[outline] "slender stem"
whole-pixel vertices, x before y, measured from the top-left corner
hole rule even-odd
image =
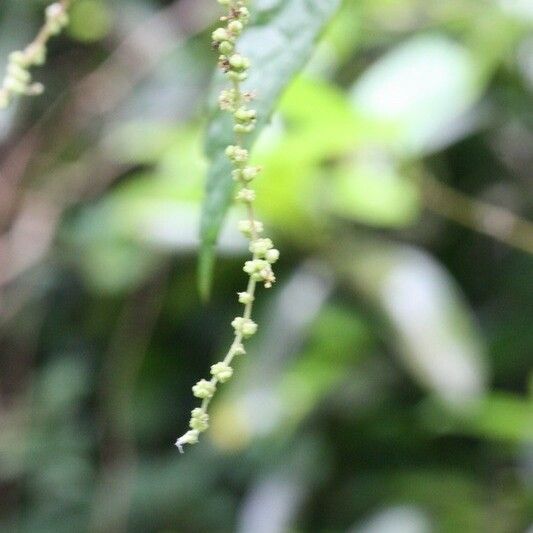
[[[252,319],[252,314],[257,282],[250,277],[248,283],[246,291],[252,297],[250,302],[246,304],[244,308],[243,317],[247,319]],[[227,365],[231,364],[235,356],[237,348],[242,344],[243,337],[242,333],[237,332],[231,345],[223,361]],[[251,235],[251,240],[256,240],[258,237],[255,225],[255,218],[254,211],[251,201],[246,204],[247,212],[247,218],[250,223]],[[234,79],[232,85],[235,96],[235,107],[239,108],[242,102],[242,95],[240,82]],[[235,143],[238,147],[243,145],[243,136],[239,133],[235,133]],[[206,412],[212,398],[205,398],[202,403],[201,408],[205,413]],[[216,376],[212,376],[211,383],[216,386],[219,381]],[[242,162],[235,166],[241,169],[245,166]],[[258,259],[257,254],[253,254],[253,260]]]
[[[426,175],[422,179],[425,206],[434,212],[472,230],[484,234],[505,244],[533,255],[533,223],[524,219],[504,208],[471,198],[464,194],[442,183],[430,176]]]
[[[245,305],[243,315],[244,319],[251,319],[252,315],[257,283],[251,276],[248,281],[246,292],[251,296],[250,301]],[[230,366],[235,356],[237,349],[242,344],[243,336],[241,332],[237,332],[231,345],[226,355],[222,361],[226,364]],[[258,237],[255,225],[255,218],[254,211],[251,201],[246,204],[247,211],[247,215],[251,230],[251,240],[256,240]],[[233,87],[235,94],[239,96],[235,99],[236,107],[239,107],[242,99],[242,95],[239,81],[233,81]],[[205,398],[202,402],[201,409],[206,413],[212,398]],[[242,134],[235,133],[235,141],[236,145],[241,146],[243,142]],[[216,376],[212,376],[211,383],[216,386],[219,381]],[[257,254],[253,254],[253,260],[259,259]]]
[[[247,220],[243,221],[243,232],[249,237],[252,260],[246,262],[244,269],[249,275],[246,291],[239,294],[239,301],[244,305],[243,314],[231,323],[235,330],[233,341],[223,360],[211,367],[212,379],[199,381],[193,388],[194,395],[202,399],[201,406],[192,411],[190,425],[191,429],[176,441],[176,445],[181,452],[184,444],[193,444],[197,442],[199,434],[208,428],[208,408],[219,383],[223,383],[232,377],[233,371],[231,365],[236,355],[245,353],[243,346],[243,340],[254,334],[258,326],[252,321],[253,307],[258,282],[264,282],[266,288],[270,287],[275,280],[271,265],[277,261],[279,254],[270,239],[259,239],[260,223],[256,220],[253,205],[255,194],[249,184],[260,171],[259,167],[248,166],[248,152],[244,147],[244,134],[252,131],[256,121],[256,111],[247,108],[247,103],[252,99],[252,95],[241,91],[240,81],[245,79],[251,62],[235,51],[235,42],[249,18],[245,0],[233,0],[228,4],[229,11],[228,16],[221,18],[228,23],[226,28],[220,28],[213,33],[213,45],[220,51],[219,64],[232,81],[231,90],[221,92],[220,107],[233,113],[234,145],[228,146],[226,153],[233,165],[233,176],[240,185],[240,189],[237,198],[245,204]]]

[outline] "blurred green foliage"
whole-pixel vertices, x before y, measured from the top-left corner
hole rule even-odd
[[[224,195],[214,196],[212,159],[223,138],[209,104],[217,86],[209,37],[219,11],[213,0],[181,0],[174,2],[77,0],[69,33],[53,42],[47,65],[34,74],[48,89],[41,98],[24,101],[0,117],[0,530],[30,532],[187,531],[414,533],[523,533],[533,528],[533,334],[531,170],[533,161],[533,80],[532,7],[521,0],[345,0],[313,48],[309,40],[324,24],[334,1],[254,0],[260,12],[249,38],[258,56],[255,84],[266,115],[273,112],[255,145],[253,157],[265,169],[258,183],[258,209],[282,253],[276,287],[258,297],[259,334],[213,406],[212,427],[203,442],[181,457],[171,445],[184,428],[193,403],[190,388],[225,350],[238,307],[234,294],[242,288],[246,245],[234,228],[239,210],[230,210],[218,241],[211,300],[202,304],[197,291],[201,209],[208,197],[224,206],[231,192],[225,173],[214,176]],[[41,20],[44,1],[3,0],[0,4],[0,58],[30,40]],[[224,209],[211,219],[214,237]]]

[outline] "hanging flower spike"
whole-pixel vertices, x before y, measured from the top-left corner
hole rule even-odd
[[[52,36],[59,34],[69,21],[68,12],[70,5],[70,0],[62,0],[47,6],[45,13],[45,23],[32,43],[22,50],[12,52],[9,57],[6,73],[0,88],[0,109],[6,109],[16,95],[32,96],[42,94],[45,88],[42,84],[33,82],[30,71],[30,67],[43,65],[46,61],[47,43]]]
[[[247,353],[242,342],[257,333],[258,325],[251,319],[257,283],[263,283],[267,289],[276,281],[272,266],[279,258],[279,251],[275,248],[271,239],[258,237],[263,231],[263,224],[255,219],[253,204],[255,200],[255,192],[250,186],[253,181],[261,172],[261,168],[248,165],[249,153],[243,146],[243,136],[253,131],[257,120],[257,112],[247,106],[254,98],[254,93],[242,92],[240,84],[248,77],[251,61],[236,51],[237,40],[250,18],[247,0],[218,0],[218,3],[228,8],[228,13],[220,19],[226,24],[212,33],[212,47],[219,52],[218,66],[232,83],[232,87],[221,91],[218,101],[220,109],[233,115],[235,138],[234,144],[227,147],[225,152],[233,167],[232,176],[239,186],[236,199],[245,206],[247,218],[238,223],[238,229],[249,241],[249,249],[252,254],[252,259],[246,262],[243,269],[249,276],[246,290],[238,293],[238,300],[244,307],[242,315],[234,319],[231,324],[234,329],[234,340],[223,361],[217,363],[211,366],[211,381],[201,380],[193,387],[193,394],[202,400],[201,406],[191,412],[190,429],[174,443],[182,454],[184,445],[197,443],[200,434],[208,429],[208,408],[219,383],[224,383],[231,379],[234,372],[231,365],[235,357]]]

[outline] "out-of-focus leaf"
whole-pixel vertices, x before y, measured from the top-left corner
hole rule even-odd
[[[421,467],[412,467],[408,470],[398,470],[391,473],[388,482],[383,480],[387,488],[385,490],[390,492],[389,498],[393,501],[405,501],[431,511],[431,518],[438,526],[428,531],[440,531],[444,532],[465,531],[473,532],[483,530],[483,523],[482,507],[480,503],[480,491],[473,478],[466,472],[438,469],[425,469]]]
[[[504,440],[515,442],[533,441],[533,402],[530,398],[504,393],[491,393],[484,398],[475,408],[464,413],[458,413],[445,410],[435,402],[427,402],[422,406],[421,415],[427,425],[438,432],[451,433],[461,433],[486,438]]]
[[[367,157],[363,154],[356,157],[338,169],[330,189],[333,213],[371,225],[389,227],[406,226],[416,221],[420,208],[419,190],[415,182],[402,176],[396,168],[394,162],[381,157]]]
[[[482,402],[471,421],[471,426],[478,434],[492,438],[499,438],[510,439],[518,441],[526,440],[533,441],[533,401],[530,399],[524,399],[508,394],[503,394],[493,393]]]
[[[287,125],[287,135],[292,145],[291,148],[307,152],[307,157],[317,160],[340,153],[349,148],[361,138],[363,130],[369,128],[370,124],[366,122],[362,124],[359,114],[352,107],[344,92],[337,86],[327,81],[307,76],[300,76],[291,85],[281,100],[279,108],[284,121]],[[286,139],[281,143],[285,145]]]
[[[112,192],[95,204],[86,207],[71,221],[64,234],[71,246],[77,250],[74,256],[85,279],[92,288],[111,292],[122,291],[136,285],[152,270],[164,252],[175,251],[188,253],[192,250],[197,251],[199,244],[198,233],[199,219],[197,205],[201,202],[202,192],[201,177],[205,168],[201,153],[198,129],[194,127],[181,129],[154,122],[146,123],[131,122],[120,125],[108,134],[103,144],[109,157],[120,163],[154,165],[154,171],[132,174],[129,180],[115,188]],[[236,230],[222,233],[221,248],[225,253],[234,253],[241,250],[244,244]]]
[[[373,120],[389,125],[395,136],[392,147],[408,155],[418,155],[430,152],[437,146],[442,147],[457,139],[471,127],[461,117],[469,109],[479,96],[481,88],[481,73],[467,49],[440,35],[428,35],[415,38],[400,46],[378,61],[366,71],[354,86],[352,96],[355,107]]]
[[[256,24],[245,33],[239,43],[239,50],[251,59],[253,65],[249,78],[244,85],[245,90],[253,90],[258,92],[258,98],[254,105],[258,112],[259,120],[254,134],[248,140],[249,147],[269,119],[276,101],[296,72],[300,70],[310,57],[315,42],[323,27],[335,12],[339,4],[339,0],[287,0],[282,2],[266,2],[258,5],[259,11]],[[234,187],[231,177],[231,167],[224,153],[225,147],[234,142],[231,119],[228,114],[217,111],[214,116],[209,128],[207,140],[207,153],[211,161],[207,179],[206,197],[204,202],[202,216],[199,288],[204,297],[208,295],[211,281],[214,250],[221,226],[230,204]],[[222,81],[220,77],[214,91],[218,94]]]
[[[336,158],[352,148],[365,129],[340,89],[324,81],[300,76],[288,89],[281,101],[279,118],[272,129],[259,139],[253,160],[265,169],[257,183],[258,198],[257,203],[258,209],[267,220],[279,225],[278,232],[300,238],[305,235],[307,239],[318,236],[325,219],[320,214],[323,209],[323,199],[319,192],[320,167],[323,162]]]
[[[104,141],[104,147],[109,157],[120,163],[133,164],[155,164],[170,150],[174,147],[185,153],[193,153],[197,160],[201,159],[191,145],[195,132],[190,129],[185,132],[173,125],[168,125],[160,122],[136,121],[128,121],[112,129],[107,135]],[[187,152],[183,151],[186,146]]]
[[[265,218],[284,222],[277,231],[301,238],[304,231],[307,240],[311,234],[316,237],[324,223],[326,211],[372,225],[392,227],[409,225],[415,221],[419,212],[419,192],[417,184],[401,175],[394,157],[375,147],[383,143],[387,145],[394,140],[389,127],[363,118],[354,110],[341,90],[323,81],[300,77],[291,86],[281,101],[279,127],[268,135],[264,135],[258,142],[255,159],[265,170],[257,184],[259,209]]]
[[[67,356],[62,356],[49,363],[42,375],[37,387],[38,405],[42,414],[59,415],[65,416],[66,413],[76,405],[86,392],[88,387],[88,376],[86,364]]]
[[[433,524],[428,514],[424,509],[414,506],[394,506],[380,510],[351,531],[351,533],[429,533],[434,529]]]
[[[366,324],[354,312],[341,308],[330,307],[323,310],[313,326],[307,348],[298,359],[286,371],[280,383],[280,394],[285,404],[285,426],[295,427],[307,416],[316,405],[335,385],[345,379],[350,369],[360,362],[369,342]],[[335,343],[331,343],[331,339],[335,339]]]
[[[324,42],[329,46],[333,46],[336,52],[335,58],[338,62],[347,60],[354,49],[361,41],[363,37],[363,24],[362,15],[364,9],[359,1],[348,0],[343,2],[338,14],[333,20],[324,37]]]
[[[103,39],[110,31],[113,21],[113,14],[105,1],[100,0],[78,0],[72,6],[70,14],[70,22],[68,28],[69,35],[75,39],[84,42],[93,42]]]
[[[480,334],[473,320],[472,313],[453,281],[443,268],[433,259],[425,253],[412,247],[377,241],[371,244],[362,244],[350,254],[345,250],[335,251],[340,269],[346,273],[359,291],[384,313],[392,327],[394,334],[389,340],[413,376],[451,406],[458,407],[468,406],[485,392],[487,372]]]
[[[497,3],[500,6],[502,10],[511,14],[527,24],[533,22],[533,6],[529,0],[498,0]]]
[[[280,421],[290,418],[293,423],[299,415],[304,416],[309,404],[303,399],[294,409],[285,405],[277,394],[287,362],[297,353],[298,348],[306,338],[311,325],[317,318],[332,289],[332,282],[329,272],[320,265],[309,263],[303,265],[281,289],[278,296],[264,319],[260,321],[262,325],[255,345],[251,344],[250,353],[253,349],[254,356],[242,361],[238,374],[233,381],[227,395],[214,407],[211,437],[219,447],[229,449],[240,449],[246,447],[251,439],[270,434],[278,425]],[[358,337],[358,331],[347,335],[350,340]],[[321,389],[311,394],[315,399],[323,389]],[[338,357],[347,355],[343,353]]]
[[[306,436],[292,446],[278,463],[275,468],[268,472],[266,476],[259,479],[257,484],[252,488],[243,504],[236,533],[289,531],[294,531],[294,524],[309,491],[328,471],[330,467],[328,459],[324,454],[320,440],[314,436]]]

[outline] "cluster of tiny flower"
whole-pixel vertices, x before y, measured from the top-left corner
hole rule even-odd
[[[260,167],[249,165],[249,151],[243,147],[242,135],[251,132],[255,128],[257,115],[256,111],[247,105],[255,98],[252,93],[241,91],[240,83],[247,79],[250,60],[236,52],[236,42],[250,16],[247,6],[249,0],[217,0],[228,9],[228,14],[220,19],[226,24],[212,33],[213,46],[219,53],[219,66],[232,83],[232,88],[222,91],[219,97],[219,107],[233,115],[236,144],[227,147],[226,154],[233,166],[232,176],[239,186],[236,200],[244,204],[248,215],[247,219],[239,222],[238,227],[241,233],[250,240],[249,249],[253,257],[245,263],[243,270],[250,276],[246,291],[238,293],[238,301],[245,306],[243,314],[232,321],[235,335],[234,340],[224,360],[211,366],[211,380],[202,379],[193,386],[193,395],[202,400],[201,407],[192,410],[190,422],[190,430],[177,440],[176,445],[182,452],[184,444],[194,444],[198,442],[199,434],[208,428],[209,417],[207,410],[209,404],[216,391],[218,383],[224,383],[232,377],[233,371],[231,364],[235,356],[246,354],[242,341],[251,337],[257,332],[258,326],[251,318],[257,283],[263,283],[267,289],[276,281],[272,266],[279,258],[279,251],[275,248],[271,239],[258,237],[263,231],[263,224],[255,219],[253,207],[255,192],[249,185],[260,174]]]
[[[47,45],[49,38],[60,33],[63,28],[68,24],[67,2],[57,2],[48,6],[46,10],[46,20],[36,39],[22,51],[15,51],[10,54],[6,73],[0,89],[0,109],[6,108],[15,95],[37,95],[42,93],[44,89],[42,84],[32,82],[30,67],[43,65],[46,59]]]

